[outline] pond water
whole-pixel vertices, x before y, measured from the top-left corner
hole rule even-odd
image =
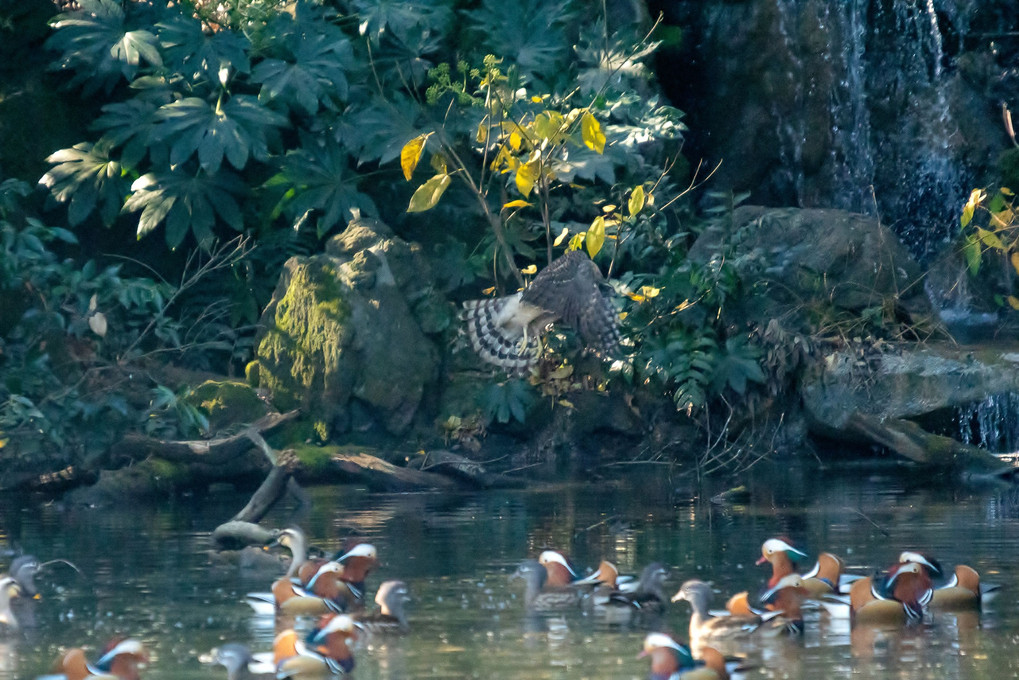
[[[1007,487],[960,487],[933,483],[908,470],[765,469],[762,464],[745,482],[749,493],[737,503],[717,504],[709,499],[733,483],[731,479],[697,483],[688,477],[670,476],[665,466],[647,466],[625,481],[562,484],[537,491],[494,491],[466,494],[372,494],[350,486],[313,488],[311,509],[296,519],[314,543],[330,552],[353,533],[374,542],[384,564],[368,579],[369,594],[384,579],[399,578],[409,582],[411,634],[359,647],[354,676],[363,680],[411,678],[646,678],[649,662],[637,658],[645,630],[608,628],[579,613],[536,619],[523,613],[522,582],[508,578],[518,563],[549,545],[567,550],[578,565],[593,567],[604,557],[631,574],[653,560],[670,566],[669,594],[690,577],[711,580],[720,594],[759,590],[768,577],[767,567],[754,565],[764,539],[782,534],[809,551],[830,550],[843,556],[852,570],[863,574],[893,562],[902,548],[924,550],[949,567],[963,561],[1006,588],[978,617],[939,616],[930,624],[874,640],[862,639],[814,614],[802,639],[748,643],[740,648],[754,667],[746,678],[922,678],[1019,677],[1019,612],[1019,492]],[[135,504],[99,509],[5,505],[0,510],[0,540],[44,559],[71,559],[83,574],[61,565],[49,566],[38,579],[43,598],[34,605],[38,627],[0,639],[0,680],[32,677],[44,673],[62,648],[79,645],[94,650],[116,634],[142,638],[151,655],[144,679],[225,678],[224,668],[202,665],[197,657],[222,642],[240,641],[259,651],[270,648],[274,626],[254,617],[242,598],[247,591],[266,590],[274,574],[245,573],[212,553],[208,533],[243,505],[247,496],[227,490],[146,507]],[[666,613],[666,624],[685,638],[689,612],[686,603],[677,603]],[[281,507],[262,524],[281,527],[295,520],[293,508]]]

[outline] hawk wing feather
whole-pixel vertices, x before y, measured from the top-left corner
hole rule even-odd
[[[574,327],[587,347],[603,353],[611,352],[621,340],[616,312],[604,290],[607,286],[601,272],[591,259],[580,251],[571,251],[558,258],[538,274],[526,289],[513,295],[492,299],[466,301],[461,316],[466,322],[471,345],[483,360],[510,370],[525,372],[538,361],[539,350],[538,335],[552,322],[560,321]]]

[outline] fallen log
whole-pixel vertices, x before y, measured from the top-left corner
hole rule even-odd
[[[473,487],[484,489],[493,488],[523,488],[525,480],[509,478],[501,474],[489,472],[483,464],[452,452],[440,449],[421,452],[417,457],[411,459],[409,464],[419,470],[424,471],[432,471],[449,476],[460,482],[466,483]]]
[[[847,419],[845,430],[849,433],[878,444],[907,459],[949,473],[971,476],[1013,478],[1018,469],[1006,461],[980,448],[928,432],[916,423],[904,419],[888,418],[882,419],[872,415],[856,412]]]
[[[372,491],[407,491],[457,488],[458,484],[447,477],[437,474],[394,465],[375,456],[361,452],[350,453],[336,450],[329,457],[327,467],[328,473],[338,481],[364,484]]]

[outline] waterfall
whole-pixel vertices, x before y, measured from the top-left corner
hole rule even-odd
[[[959,428],[959,439],[964,443],[976,445],[996,453],[1015,452],[1019,451],[1019,394],[1013,393],[991,395],[982,401],[959,409],[957,416]]]

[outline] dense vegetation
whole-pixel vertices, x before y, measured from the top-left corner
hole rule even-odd
[[[679,31],[609,4],[566,0],[382,0],[183,2],[83,0],[52,19],[44,47],[67,98],[96,113],[82,140],[48,151],[40,189],[12,179],[0,184],[0,233],[5,251],[2,268],[0,426],[11,458],[46,467],[83,463],[103,455],[113,438],[129,428],[175,437],[202,434],[208,422],[166,371],[174,366],[237,375],[250,358],[256,323],[287,256],[317,251],[355,215],[378,216],[435,261],[440,292],[453,302],[487,289],[514,289],[564,247],[584,249],[607,272],[619,294],[627,353],[593,384],[642,384],[691,416],[724,409],[768,381],[760,347],[748,332],[724,328],[719,310],[741,293],[733,256],[730,215],[742,196],[702,194],[697,214],[690,201],[707,174],[683,158],[683,114],[660,99],[653,75],[654,56],[663,41],[678,41]],[[498,375],[483,411],[490,420],[523,419],[536,393],[553,394],[576,358],[555,340],[541,373],[527,382]],[[708,258],[688,257],[695,234],[712,224],[727,234]],[[6,8],[0,22],[14,28],[22,17]]]

